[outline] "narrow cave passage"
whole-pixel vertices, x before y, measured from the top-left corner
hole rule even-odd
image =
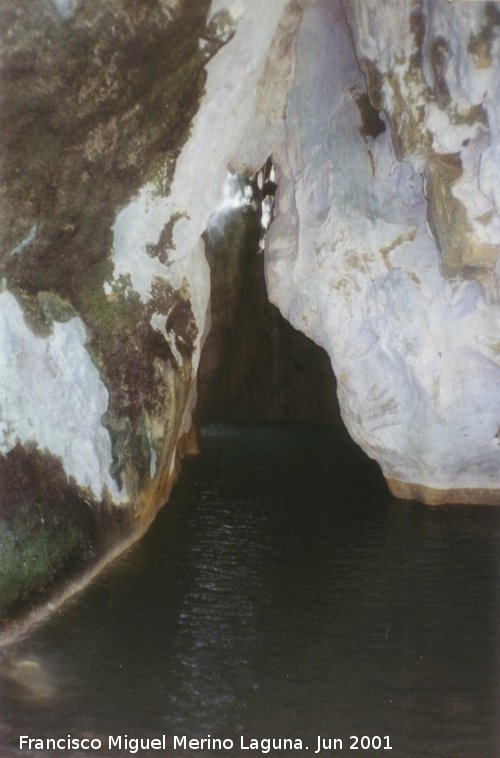
[[[197,420],[202,424],[214,422],[247,422],[270,421],[317,423],[343,428],[336,393],[336,382],[329,358],[324,350],[290,325],[268,299],[265,282],[261,216],[266,183],[261,191],[256,182],[240,177],[239,182],[247,192],[248,201],[223,213],[214,223],[206,237],[206,253],[211,273],[211,327],[203,347],[198,376]]]

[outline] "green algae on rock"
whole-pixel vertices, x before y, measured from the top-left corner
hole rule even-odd
[[[98,503],[90,492],[85,492],[68,479],[60,461],[50,454],[41,452],[34,446],[18,445],[6,455],[0,455],[0,478],[2,482],[0,494],[0,627],[20,612],[24,613],[49,595],[55,586],[74,577],[78,572],[100,559],[113,541],[123,538],[127,531],[125,514],[112,515],[113,507],[110,501]],[[114,535],[106,529],[107,522],[113,523]]]

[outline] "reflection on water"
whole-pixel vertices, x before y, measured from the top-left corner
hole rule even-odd
[[[38,659],[31,657],[19,657],[7,654],[1,661],[0,680],[0,691],[5,698],[12,698],[21,704],[26,701],[37,704],[50,702],[56,693],[50,675],[46,672]]]
[[[430,508],[391,500],[377,470],[353,445],[339,446],[339,434],[325,428],[264,425],[243,427],[209,427],[203,435],[203,456],[187,463],[173,497],[146,538],[104,573],[94,584],[0,662],[0,756],[47,756],[53,753],[17,751],[18,735],[47,736],[125,734],[146,737],[182,735],[301,737],[316,746],[316,735],[344,737],[346,748],[349,735],[391,735],[392,756],[475,758],[495,756],[500,683],[498,660],[500,511],[492,508]],[[221,755],[225,752],[200,751],[192,755]],[[166,755],[148,750],[140,755]]]

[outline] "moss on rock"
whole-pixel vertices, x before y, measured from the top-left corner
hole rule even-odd
[[[79,571],[97,561],[111,544],[120,539],[129,531],[131,521],[123,511],[103,502],[99,502],[68,479],[59,460],[48,453],[38,450],[34,445],[22,447],[18,445],[6,455],[0,455],[0,558],[0,627],[17,615],[50,596],[55,587],[75,576]]]

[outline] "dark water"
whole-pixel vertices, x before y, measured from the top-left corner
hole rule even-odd
[[[141,750],[141,756],[206,756],[315,755],[317,735],[343,741],[320,755],[488,758],[499,755],[500,669],[498,656],[500,620],[499,586],[500,508],[433,508],[394,501],[388,494],[376,468],[352,446],[341,446],[335,433],[322,428],[256,426],[235,428],[211,427],[204,433],[202,457],[187,463],[173,498],[145,539],[105,572],[98,581],[11,652],[9,672],[0,683],[0,757],[70,755],[131,755],[131,751],[18,751],[18,737],[97,736],[105,746],[109,735],[167,738],[167,751]],[[234,750],[173,750],[173,735],[208,736],[234,739]],[[240,737],[302,738],[304,750],[241,750]],[[349,750],[350,735],[389,737],[392,750]],[[22,671],[14,686],[11,671]]]

